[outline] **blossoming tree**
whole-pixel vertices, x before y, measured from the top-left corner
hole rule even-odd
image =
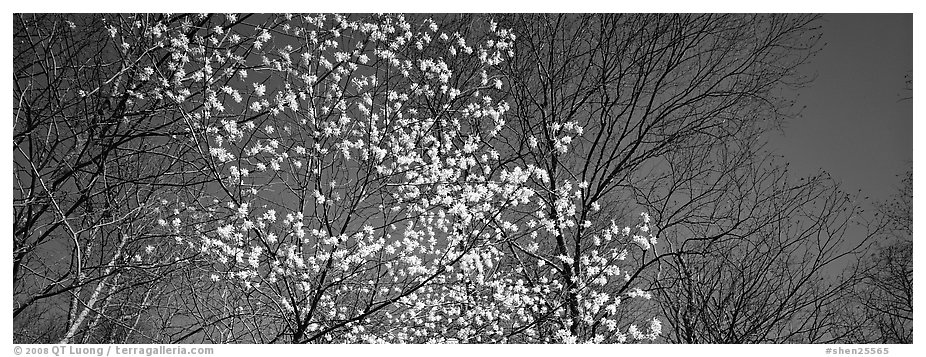
[[[789,78],[813,50],[812,17],[657,15],[213,15],[17,15],[14,25],[14,321],[49,327],[44,334],[24,328],[19,340],[72,342],[439,343],[609,343],[661,341],[663,322],[678,336],[677,301],[671,301],[682,277],[671,270],[686,256],[709,257],[721,241],[736,249],[747,240],[728,239],[751,221],[749,181],[763,162],[753,155],[758,134],[794,113],[770,91]],[[777,184],[754,179],[756,193]]]
[[[202,253],[204,291],[221,291],[239,302],[229,304],[217,297],[189,317],[203,325],[227,318],[231,331],[202,331],[202,339],[221,341],[360,342],[587,342],[653,340],[659,334],[660,321],[619,321],[622,299],[650,296],[638,288],[615,294],[607,283],[621,280],[630,242],[646,250],[654,241],[646,214],[635,230],[612,223],[596,228],[601,250],[567,251],[560,238],[568,230],[593,228],[589,220],[577,222],[587,184],[561,178],[507,150],[507,102],[495,98],[506,84],[497,67],[513,56],[514,33],[489,20],[464,18],[438,23],[430,19],[412,22],[401,16],[319,16],[273,16],[250,28],[206,25],[192,40],[183,31],[165,31],[172,55],[166,66],[173,70],[170,77],[158,78],[183,117],[196,159],[216,180],[195,200],[163,196],[160,224],[173,243]],[[568,152],[568,137],[583,132],[575,123],[552,123],[557,155]],[[605,327],[582,333],[575,327],[589,322]],[[187,94],[193,86],[201,96]]]

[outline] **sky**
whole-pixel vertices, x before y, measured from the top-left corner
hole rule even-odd
[[[782,133],[769,138],[772,147],[788,161],[795,174],[805,176],[825,170],[842,182],[847,191],[862,190],[862,197],[869,195],[874,202],[886,200],[900,183],[898,176],[912,167],[913,147],[912,100],[899,100],[913,95],[905,89],[905,75],[912,73],[913,53],[912,14],[834,14],[823,16],[823,48],[803,70],[817,76],[812,85],[798,90],[799,95],[797,105],[806,106],[801,117],[788,122]]]

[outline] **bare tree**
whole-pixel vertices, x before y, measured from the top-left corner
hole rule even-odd
[[[847,341],[869,343],[913,343],[913,263],[912,212],[913,182],[912,171],[908,171],[902,177],[901,183],[896,192],[888,201],[878,204],[877,209],[884,227],[865,256],[861,257],[855,267],[859,273],[853,281],[854,287],[845,307],[837,312]]]
[[[831,265],[858,247],[839,243],[857,209],[826,177],[814,177],[802,183],[790,184],[784,166],[761,151],[762,134],[797,114],[787,98],[777,95],[779,87],[806,83],[796,69],[815,53],[819,30],[814,16],[738,15],[512,15],[509,26],[523,30],[516,41],[516,60],[509,62],[508,73],[516,130],[512,135],[510,149],[514,158],[542,163],[551,176],[586,183],[577,222],[596,215],[594,207],[634,204],[652,215],[659,243],[638,258],[644,263],[627,275],[627,282],[613,287],[618,294],[640,284],[656,293],[661,318],[667,319],[671,328],[670,342],[811,342],[825,340],[820,307],[834,301],[846,290],[845,282],[829,288],[820,280]],[[581,320],[579,264],[563,264],[559,272],[563,281],[572,281],[563,297],[572,333],[581,336],[600,329],[599,316],[584,324]],[[576,259],[593,248],[594,235],[579,227],[544,244],[550,256],[566,255]],[[569,153],[558,150],[563,140],[578,142]],[[619,217],[628,211],[612,207],[603,214]],[[557,192],[554,179],[546,191]],[[569,133],[574,127],[586,133]]]
[[[656,280],[660,305],[674,328],[668,340],[683,343],[823,343],[839,340],[843,337],[833,306],[842,306],[851,292],[854,275],[851,269],[845,270],[878,229],[859,219],[863,211],[854,201],[854,197],[840,191],[831,178],[821,175],[793,182],[782,168],[769,170],[764,160],[750,165],[755,171],[740,177],[741,181],[718,204],[703,207],[706,217],[720,217],[720,227],[712,227],[696,220],[680,222],[678,229],[670,234],[686,238],[673,257],[660,266],[662,279]],[[730,213],[725,210],[731,203],[734,207]]]

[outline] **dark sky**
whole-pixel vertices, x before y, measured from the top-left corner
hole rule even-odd
[[[885,200],[900,182],[897,176],[909,169],[912,161],[912,100],[899,101],[903,97],[912,96],[912,92],[905,90],[905,75],[912,72],[912,14],[835,14],[822,17],[824,49],[803,69],[818,76],[811,87],[799,89],[798,105],[806,105],[803,116],[788,123],[784,130],[784,135],[770,138],[773,149],[783,155],[797,175],[809,175],[823,169],[845,184],[846,191],[861,189],[864,197],[870,195],[872,200]]]

